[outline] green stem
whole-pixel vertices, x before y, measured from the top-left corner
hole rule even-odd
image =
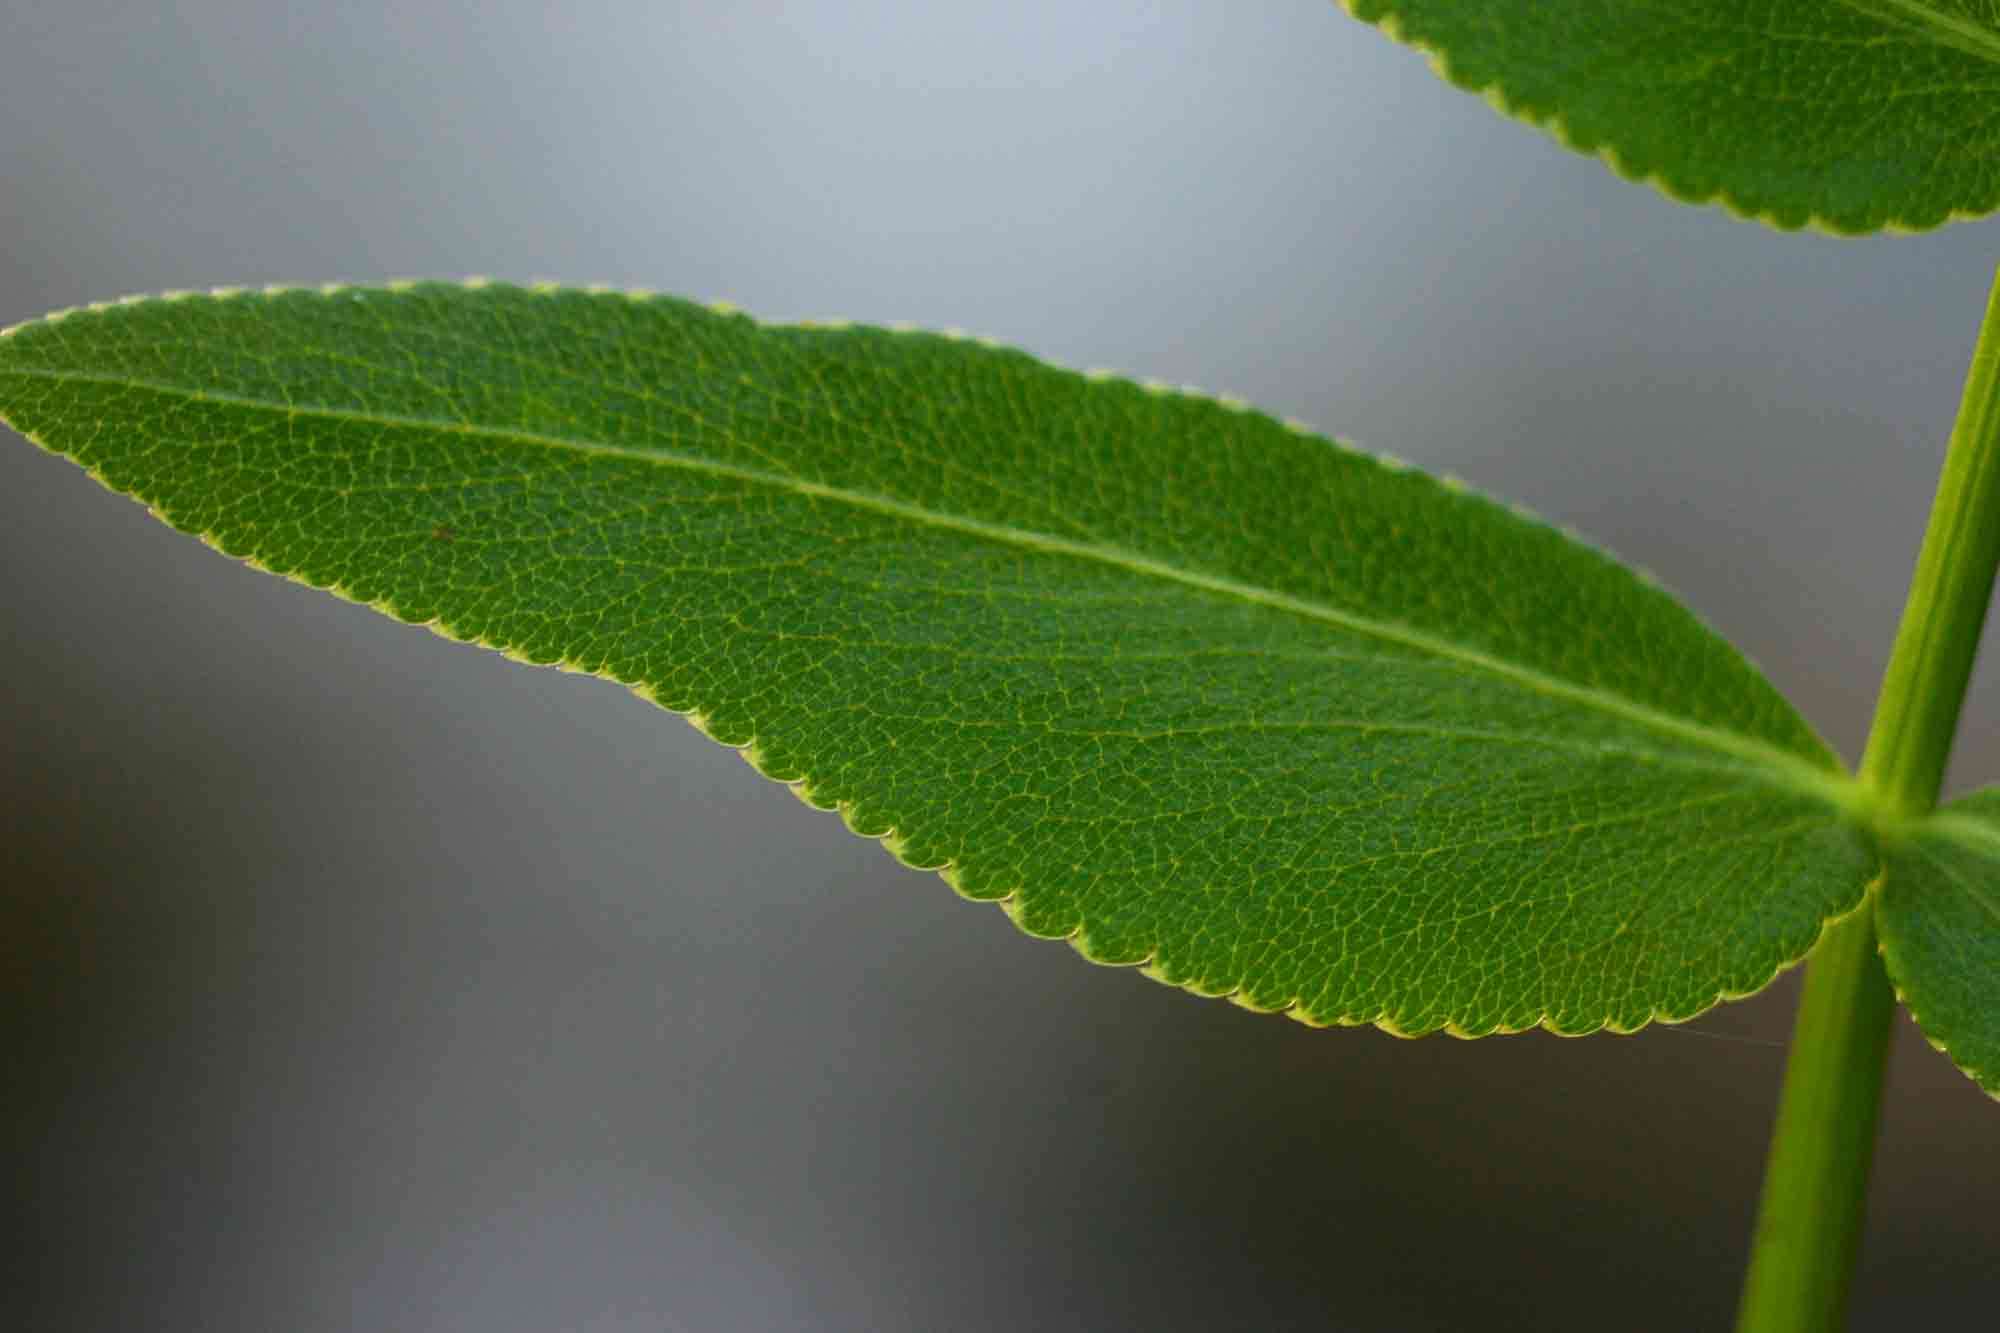
[[[1860,910],[1829,927],[1809,964],[1775,1128],[1738,1327],[1740,1333],[1828,1333],[1841,1325],[1862,1221],[1894,998],[1875,946],[1871,893]],[[1995,278],[1909,595],[1881,691],[1859,777],[1882,828],[1889,829],[1934,808],[2000,561],[2000,278]]]
[[[1891,822],[1927,813],[1935,803],[1954,736],[2000,559],[2000,279],[1996,281],[1974,355],[1897,639],[1883,682],[1860,776]]]
[[[1769,1156],[1751,1260],[1739,1317],[1739,1333],[1826,1333],[1840,1327],[1863,1216],[1885,1055],[1895,999],[1875,951],[1871,903],[1828,929],[1808,968]]]

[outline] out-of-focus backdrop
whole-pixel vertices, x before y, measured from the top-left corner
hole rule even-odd
[[[232,565],[11,436],[0,443],[0,835],[6,1136],[20,1174],[8,1322],[23,1329],[416,1330],[1660,1329],[1720,1328],[1732,1311],[1796,980],[1680,1028],[1628,1038],[1400,1041],[1373,1031],[1313,1031],[1086,964],[857,840],[670,716],[605,683],[527,669]],[[1991,222],[1868,241],[1782,234],[1659,198],[1436,81],[1422,60],[1319,0],[1026,0],[528,4],[12,1],[0,9],[0,326],[73,303],[163,288],[469,273],[642,285],[787,316],[964,326],[1054,359],[1225,390],[1525,503],[1649,568],[1760,662],[1850,758],[1857,755],[2000,239]],[[2000,1303],[2000,1109],[1902,1027],[1855,1305],[1857,1329],[1923,1328]],[[1971,699],[1953,787],[2000,778],[1994,672]]]

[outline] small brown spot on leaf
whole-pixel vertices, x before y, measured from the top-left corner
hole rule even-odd
[[[456,537],[455,531],[451,526],[444,524],[438,524],[433,530],[431,535],[434,540],[447,543],[455,541]]]

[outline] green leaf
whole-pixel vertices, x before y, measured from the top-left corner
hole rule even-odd
[[[568,290],[409,286],[148,300],[50,318],[0,338],[0,409],[18,428],[227,552],[453,636],[630,683],[918,866],[941,868],[964,895],[1003,902],[1021,927],[1176,984],[1320,1023],[1374,1022],[1397,1031],[1632,1028],[1759,988],[1861,899],[1874,857],[1843,812],[1857,790],[1799,717],[1738,655],[1656,588],[1558,531],[1464,491],[1219,401],[1049,368],[1021,354],[964,340],[863,328],[771,327],[671,300]]]
[[[1496,4],[1488,0],[1342,0],[1352,14],[1429,53],[1443,78],[1552,133],[1574,149],[1599,155],[1616,171],[1687,202],[1714,202],[1786,229],[1810,225],[1841,233],[1926,228],[2000,208],[2000,121],[1991,110],[2000,94],[2000,17],[1991,4],[1957,0],[1567,0],[1562,3]]]
[[[1989,1093],[2000,1098],[2000,789],[1989,789],[1959,800],[1916,824],[1908,837],[1891,843],[1877,909],[1877,927],[1886,966],[1899,994],[1928,1038]]]

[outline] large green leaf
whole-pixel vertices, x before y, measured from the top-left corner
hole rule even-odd
[[[1759,988],[1863,896],[1873,856],[1842,813],[1855,789],[1798,716],[1737,654],[1656,588],[1558,531],[1476,496],[1222,402],[1052,369],[1018,353],[960,340],[863,328],[771,327],[671,300],[565,290],[420,286],[158,299],[53,317],[0,338],[0,409],[18,428],[226,552],[467,640],[627,681],[917,865],[941,868],[964,895],[1003,901],[1023,928],[1183,986],[1322,1023],[1376,1022],[1398,1031],[1630,1028]]]
[[[1914,826],[1913,834],[1893,844],[1877,906],[1877,923],[1884,959],[1899,994],[1929,1039],[1990,1093],[2000,1098],[2000,789],[1989,789],[1960,800]]]
[[[1487,0],[1342,0],[1351,13],[1429,52],[1443,77],[1548,130],[1574,148],[1599,155],[1624,176],[1650,181],[1679,200],[1719,202],[1787,229],[1810,224],[1841,232],[1926,228],[2000,208],[2000,16],[1994,5],[1963,0],[1555,0],[1505,5]]]

